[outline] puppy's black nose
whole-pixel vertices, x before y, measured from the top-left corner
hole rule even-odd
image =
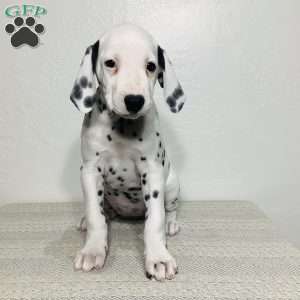
[[[124,100],[126,107],[127,111],[131,113],[136,113],[139,111],[140,111],[144,104],[145,100],[143,96],[141,95],[128,95],[126,96],[125,96]]]

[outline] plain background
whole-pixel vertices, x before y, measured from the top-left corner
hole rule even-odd
[[[249,200],[258,204],[280,227],[287,236],[300,246],[300,187],[299,135],[300,127],[300,1],[277,0],[237,0],[233,1],[201,0],[144,1],[140,0],[114,1],[30,1],[30,4],[40,4],[48,9],[48,14],[37,20],[46,26],[46,32],[40,36],[41,45],[34,49],[27,46],[15,49],[10,45],[8,34],[4,30],[5,25],[13,20],[4,15],[4,9],[16,2],[1,0],[2,9],[0,42],[1,48],[0,64],[1,70],[0,149],[0,182],[1,202],[32,201],[68,201],[81,199],[79,180],[80,152],[79,135],[82,117],[69,100],[69,93],[85,48],[113,25],[125,22],[132,22],[140,25],[152,33],[171,58],[189,100],[179,115],[171,114],[163,102],[161,89],[157,88],[156,99],[161,115],[162,128],[172,160],[181,179],[182,200]]]

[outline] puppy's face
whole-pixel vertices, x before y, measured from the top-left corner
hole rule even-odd
[[[103,36],[92,45],[87,48],[80,65],[79,71],[74,83],[70,98],[73,103],[81,112],[86,113],[90,112],[95,106],[100,92],[105,99],[109,110],[125,118],[129,118],[134,119],[146,114],[154,103],[153,98],[153,92],[156,78],[163,89],[165,100],[171,111],[175,113],[179,112],[182,108],[185,101],[185,97],[183,91],[174,71],[173,66],[164,50],[160,48],[150,35],[142,29],[133,25],[123,25],[114,28]]]
[[[133,119],[145,114],[153,104],[153,91],[159,68],[157,61],[157,46],[149,35],[141,29],[129,25],[118,27],[104,35],[100,41],[99,61],[100,69],[104,95],[110,110],[123,117]]]

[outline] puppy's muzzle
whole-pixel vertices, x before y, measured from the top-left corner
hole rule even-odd
[[[133,113],[135,114],[141,110],[144,105],[145,101],[144,97],[141,95],[129,95],[125,96],[124,100],[126,108],[129,113]]]

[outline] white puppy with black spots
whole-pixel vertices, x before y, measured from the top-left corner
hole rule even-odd
[[[75,268],[88,271],[94,268],[98,269],[103,267],[107,253],[107,226],[106,217],[107,213],[128,217],[145,217],[144,241],[145,245],[145,261],[146,277],[158,280],[173,279],[177,271],[177,263],[166,247],[166,234],[173,235],[179,231],[176,215],[177,202],[179,195],[179,183],[165,151],[160,130],[157,111],[153,98],[153,93],[156,79],[163,88],[165,99],[172,112],[179,112],[184,104],[184,93],[177,79],[172,65],[165,52],[146,31],[134,25],[123,25],[114,28],[105,34],[94,44],[86,49],[71,95],[71,100],[78,109],[85,114],[81,135],[81,146],[83,163],[81,169],[81,181],[85,204],[85,215],[79,228],[87,230],[85,245],[77,254],[74,261]]]

